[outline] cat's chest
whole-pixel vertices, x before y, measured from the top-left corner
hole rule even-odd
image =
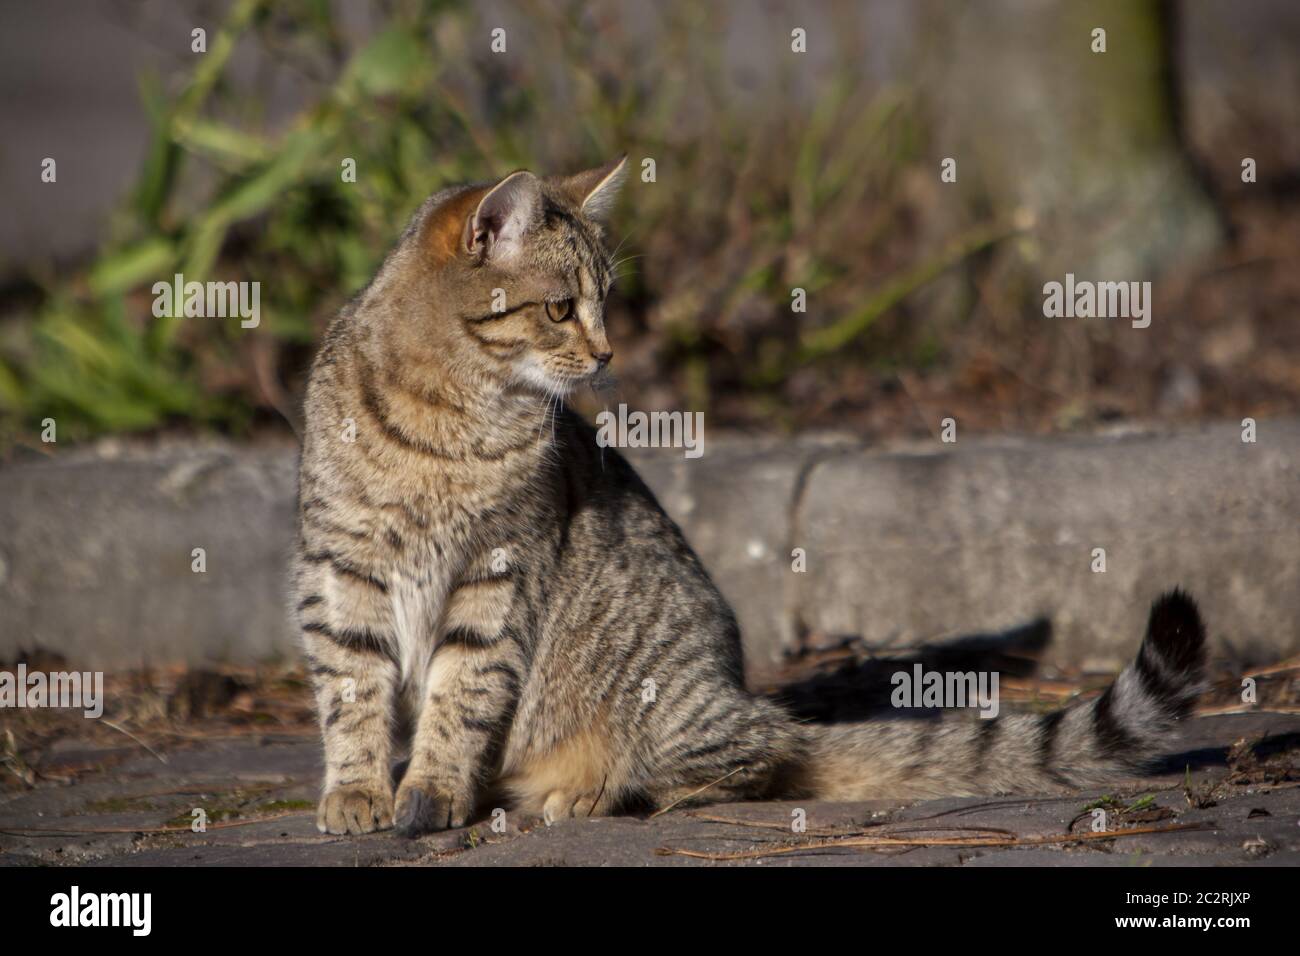
[[[431,539],[413,556],[391,568],[388,575],[387,597],[392,624],[392,631],[403,676],[418,678],[427,669],[450,607],[467,581],[480,581],[497,573],[500,549],[489,548],[487,544],[496,539],[490,535],[486,544],[478,534],[450,534],[444,529],[440,540]]]
[[[392,620],[392,631],[400,668],[404,678],[422,674],[427,667],[433,650],[433,633],[449,588],[447,575],[434,572],[417,578],[403,575],[390,583],[388,596]]]

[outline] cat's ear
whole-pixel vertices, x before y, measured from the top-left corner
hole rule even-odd
[[[540,218],[542,207],[541,183],[533,173],[521,170],[506,177],[484,196],[469,219],[466,235],[466,247],[468,252],[481,255],[497,264],[507,264],[518,256],[527,233]]]
[[[561,181],[561,188],[586,217],[599,221],[604,221],[612,209],[618,193],[626,177],[628,158],[624,155],[607,164],[572,175]]]

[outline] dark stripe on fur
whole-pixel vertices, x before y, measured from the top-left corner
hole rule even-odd
[[[302,557],[306,561],[312,563],[329,563],[336,572],[351,579],[356,580],[376,588],[382,593],[387,593],[388,587],[386,582],[360,569],[329,551],[308,552]]]
[[[486,636],[469,627],[456,627],[447,631],[442,638],[442,644],[457,645],[472,649],[486,649],[494,646],[500,641],[500,635],[493,637]]]
[[[479,461],[496,462],[534,447],[536,441],[531,439],[490,452],[483,450],[478,443],[465,449],[465,454],[456,454],[431,444],[423,439],[409,435],[389,418],[387,408],[372,379],[373,374],[366,365],[360,368],[359,384],[362,395],[362,406],[369,416],[379,424],[383,435],[393,442],[409,449],[438,460],[462,463],[471,458]]]
[[[1123,727],[1113,712],[1113,706],[1115,694],[1115,685],[1111,685],[1097,701],[1093,714],[1093,726],[1099,746],[1104,753],[1110,756],[1119,756],[1133,752],[1139,742]]]
[[[1054,754],[1055,742],[1061,720],[1065,713],[1063,709],[1046,714],[1042,717],[1040,723],[1039,754],[1038,753],[1039,766],[1050,771],[1051,764]]]
[[[336,631],[322,622],[311,622],[302,624],[302,630],[319,634],[345,649],[387,657],[391,657],[387,642],[369,630],[346,629],[341,631]]]
[[[979,719],[980,727],[976,743],[977,751],[976,770],[977,776],[985,771],[989,754],[999,735],[1002,725],[995,719]]]

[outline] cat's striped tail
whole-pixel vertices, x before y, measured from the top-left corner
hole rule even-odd
[[[1015,714],[992,719],[890,720],[820,726],[813,733],[805,780],[813,796],[834,801],[883,797],[905,799],[949,795],[978,795],[1084,786],[1142,768],[1160,751],[1164,736],[1176,720],[1186,715],[1200,691],[1205,654],[1205,629],[1193,600],[1177,589],[1161,597],[1152,607],[1146,634],[1137,657],[1098,699],[1046,715]]]

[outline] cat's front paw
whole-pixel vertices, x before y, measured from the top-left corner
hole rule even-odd
[[[381,786],[352,785],[332,789],[323,796],[318,807],[317,829],[322,833],[341,834],[362,834],[390,828],[393,822],[393,799],[391,791]]]
[[[430,779],[403,780],[397,791],[394,823],[397,834],[412,838],[428,832],[465,827],[473,808],[473,800],[471,794],[455,792],[454,788]]]

